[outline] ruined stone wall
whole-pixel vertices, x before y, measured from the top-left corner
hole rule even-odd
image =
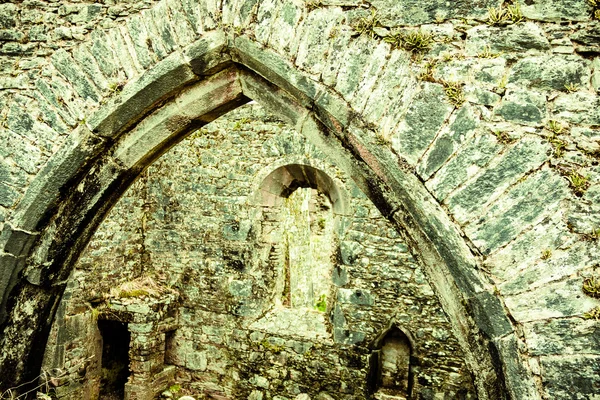
[[[467,305],[489,345],[497,349],[505,372],[517,376],[506,381],[514,398],[592,398],[598,386],[598,301],[589,285],[598,274],[599,183],[598,8],[586,0],[536,0],[520,2],[520,12],[513,3],[494,0],[445,2],[387,1],[258,2],[241,1],[168,1],[156,3],[151,11],[136,13],[139,2],[111,5],[132,11],[113,20],[109,5],[80,3],[68,5],[40,2],[5,3],[0,5],[2,85],[0,96],[0,219],[2,318],[12,318],[3,331],[1,360],[22,358],[11,364],[10,371],[23,369],[22,344],[34,342],[18,326],[38,327],[31,309],[38,297],[12,294],[15,281],[45,293],[40,303],[58,296],[64,274],[45,270],[64,255],[46,254],[54,235],[48,224],[58,203],[77,191],[82,165],[102,152],[101,148],[174,95],[164,80],[152,86],[154,73],[180,67],[188,73],[181,81],[188,83],[210,76],[210,62],[226,59],[262,75],[314,111],[358,162],[366,161],[387,183],[406,172],[427,189],[422,201],[395,208],[397,222],[427,213],[425,237],[449,260],[467,253],[471,262],[453,263],[452,278]],[[223,50],[219,57],[198,60],[197,52],[206,45]],[[133,269],[140,243],[124,241]],[[435,284],[436,269],[431,266],[425,273]],[[463,241],[445,241],[448,233]],[[465,276],[478,276],[474,285]]]
[[[344,399],[362,399],[369,396],[369,373],[375,373],[369,363],[374,344],[391,326],[398,326],[414,339],[411,360],[414,398],[431,399],[440,396],[471,399],[474,395],[472,380],[446,316],[416,258],[412,256],[402,238],[344,172],[327,163],[326,156],[280,120],[265,113],[257,104],[242,108],[200,130],[154,164],[118,204],[95,235],[74,272],[73,281],[55,323],[56,336],[48,349],[50,355],[57,348],[68,349],[57,358],[47,355],[46,369],[55,373],[93,358],[97,351],[90,347],[94,312],[108,317],[119,308],[114,305],[103,311],[105,304],[123,300],[112,289],[127,284],[137,278],[149,278],[179,292],[178,328],[168,337],[166,363],[180,368],[172,384],[180,384],[183,391],[201,396],[222,394],[228,398],[294,398],[301,393]],[[285,234],[280,207],[266,207],[255,199],[266,172],[293,162],[324,168],[349,195],[347,214],[339,215],[331,245],[333,270],[328,272],[326,306],[319,311],[312,307],[290,308],[277,303],[282,294],[274,282],[285,279],[278,265],[282,256],[273,247],[282,245],[276,238]],[[73,399],[94,391],[79,369],[61,379],[57,394]],[[56,331],[64,324],[78,323],[89,317],[84,329]],[[151,299],[144,293],[136,299],[143,304]],[[92,367],[88,372],[94,380],[98,374]],[[322,262],[314,267],[327,268]]]

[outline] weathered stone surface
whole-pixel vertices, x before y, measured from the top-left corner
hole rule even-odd
[[[597,93],[600,92],[600,57],[595,57],[592,63],[593,72],[592,75],[592,86]]]
[[[600,28],[597,22],[594,24],[590,24],[577,31],[570,35],[570,39],[575,43],[575,48],[578,52],[585,53],[587,52],[592,53],[598,53],[600,50]]]
[[[485,215],[467,226],[465,230],[468,235],[484,254],[488,254],[496,249],[505,245],[527,228],[538,223],[544,216],[554,212],[559,208],[561,201],[569,195],[568,184],[565,179],[548,168],[543,169],[529,176],[521,183],[514,187],[486,211]],[[546,205],[542,208],[538,206],[542,201]]]
[[[314,75],[320,75],[324,68],[327,56],[329,45],[327,39],[331,34],[332,30],[343,21],[345,17],[341,9],[337,7],[323,9],[323,12],[315,13],[311,13],[307,16],[302,28],[302,36],[297,39],[298,46],[295,60],[295,64],[301,69],[305,70]]]
[[[423,180],[427,180],[443,165],[444,165],[457,149],[472,136],[479,123],[479,119],[472,106],[466,105],[457,111],[450,123],[435,139],[428,150],[421,159],[417,167],[417,171]]]
[[[529,321],[538,321],[546,319],[563,317],[580,316],[597,305],[597,301],[589,297],[583,295],[581,288],[583,278],[579,277],[565,279],[567,280],[549,283],[532,290],[527,290],[519,294],[505,297],[505,303],[511,311],[514,318],[521,323]]]
[[[100,31],[94,31],[91,36],[90,51],[97,61],[99,67],[106,77],[113,77],[117,74],[119,67],[119,63],[113,51],[108,35]]]
[[[590,78],[590,72],[587,61],[577,56],[567,56],[551,55],[553,56],[535,57],[531,57],[525,58],[516,63],[512,68],[508,83],[515,85],[524,85],[533,88],[565,91],[567,85],[583,86],[587,86]]]
[[[600,98],[592,93],[580,91],[575,93],[563,94],[556,98],[554,104],[553,117],[560,120],[564,120],[575,124],[592,125],[600,125]]]
[[[488,0],[466,1],[460,0],[450,4],[440,0],[434,0],[425,2],[421,1],[413,0],[398,2],[391,0],[375,0],[370,3],[380,12],[379,18],[382,24],[386,26],[411,25],[415,25],[435,22],[440,19],[448,19],[458,17],[483,19],[486,15],[489,7],[498,7],[501,3],[496,0]]]
[[[94,86],[77,66],[72,58],[66,51],[62,49],[54,53],[52,60],[54,65],[73,86],[80,96],[85,99],[88,99],[94,102],[99,102],[100,97]]]
[[[157,60],[156,56],[150,49],[152,41],[148,33],[144,24],[144,19],[141,15],[137,15],[127,20],[127,28],[134,46],[135,54],[139,63],[143,69],[149,69]]]
[[[15,212],[15,226],[26,231],[36,231],[39,222],[59,198],[60,192],[64,185],[75,178],[76,174],[85,162],[91,159],[100,149],[101,140],[90,133],[84,126],[80,126],[77,130],[70,135],[64,145],[44,167],[30,185],[24,197]]]
[[[403,119],[412,98],[418,90],[415,77],[410,74],[408,55],[404,51],[396,50],[391,52],[390,58],[376,84],[362,113],[366,121],[373,124],[377,123],[380,127],[380,133],[386,138],[390,137],[399,122]]]
[[[593,320],[583,320],[580,318],[566,318],[562,319],[554,319],[524,324],[524,332],[529,351],[533,356],[566,355],[571,355],[581,353],[600,355],[600,324]]]
[[[136,80],[129,83],[120,95],[109,104],[105,105],[88,120],[87,124],[93,132],[105,137],[114,137],[138,118],[150,110],[152,106],[171,95],[183,86],[197,79],[196,76],[180,54],[175,53],[160,62]]]
[[[600,384],[600,357],[589,355],[579,355],[575,356],[570,356],[540,357],[540,364],[544,371],[543,382],[543,388],[550,398],[573,400],[584,398],[594,399],[597,395]]]
[[[438,200],[442,201],[454,190],[461,184],[477,174],[502,148],[502,147],[490,133],[483,135],[476,135],[465,143],[464,148],[459,150],[455,156],[449,160],[447,164],[440,169],[433,178],[426,182],[426,186],[431,190],[433,194]]]
[[[526,137],[509,149],[488,166],[483,172],[460,190],[456,192],[445,200],[454,216],[461,224],[476,218],[485,212],[483,207],[501,196],[508,186],[513,183],[530,170],[536,168],[549,158],[549,145],[534,137]]]
[[[584,0],[555,0],[551,1],[547,0],[534,0],[520,5],[524,17],[528,19],[547,21],[560,21],[564,20],[579,21],[586,21],[589,17],[589,8],[587,2]]]
[[[479,104],[489,106],[495,106],[500,101],[501,97],[496,93],[481,88],[473,85],[466,85],[464,89],[465,99],[470,102],[475,104]]]
[[[304,3],[299,1],[287,1],[285,2],[279,2],[281,7],[275,18],[271,18],[271,34],[269,37],[269,45],[274,49],[281,54],[284,53],[291,48],[292,43],[295,43],[295,36],[299,34],[299,24],[304,16],[305,18]],[[293,35],[289,33],[293,31]]]
[[[438,84],[425,83],[423,89],[415,95],[409,108],[404,118],[401,122],[392,138],[392,148],[412,165],[416,165],[418,161],[433,140],[452,111],[453,107],[446,102],[446,96],[442,86]]]
[[[482,292],[477,294],[475,299],[471,299],[475,319],[478,327],[486,334],[489,339],[495,339],[500,338],[512,332],[512,325],[506,316],[498,317],[504,313],[500,312],[503,306],[498,297],[488,292]]]
[[[244,37],[237,37],[235,41],[236,54],[233,59],[241,61],[248,67],[252,69],[269,81],[287,91],[298,100],[299,104],[306,105],[310,104],[317,94],[317,84],[300,72],[294,69],[292,65],[286,62],[276,54],[268,50],[262,49],[249,39]]]
[[[194,41],[197,37],[195,28],[190,23],[180,0],[165,0],[165,3],[168,7],[167,15],[164,16],[169,18],[178,43],[182,47]]]
[[[194,73],[200,76],[207,75],[216,72],[221,66],[225,66],[230,57],[224,54],[226,47],[225,34],[221,31],[214,31],[206,34],[185,48],[183,52],[184,56],[190,65]]]
[[[532,373],[523,363],[519,362],[521,356],[520,351],[521,344],[513,333],[494,341],[494,344],[503,361],[503,367],[508,375],[522,378],[511,380],[507,383],[506,391],[510,394],[511,398],[518,399],[540,399],[537,387],[532,378]]]
[[[381,69],[386,61],[386,56],[389,51],[389,45],[383,43],[375,47],[366,44],[371,40],[366,36],[362,35],[358,39],[351,41],[350,46],[345,49],[343,58],[335,62],[340,64],[337,72],[335,89],[346,101],[351,102],[356,95],[363,105],[368,98],[370,91],[378,76]],[[354,109],[361,110],[360,106]]]
[[[152,39],[154,46],[154,42],[161,43],[162,47],[164,47],[166,53],[169,54],[176,50],[178,46],[176,37],[172,26],[168,17],[168,10],[165,2],[162,2],[147,12],[152,15],[144,17],[149,21],[151,20],[156,27],[158,34],[158,36]],[[150,22],[146,23],[150,25]]]
[[[502,52],[506,51],[515,52],[526,52],[531,50],[544,51],[550,49],[550,44],[543,31],[537,24],[530,22],[526,22],[521,24],[516,24],[503,28],[480,26],[475,27],[467,31],[467,37],[465,50],[468,55],[475,56],[488,52]]]
[[[518,275],[508,276],[500,286],[504,294],[517,294],[529,290],[563,279],[580,271],[593,264],[594,260],[595,248],[590,249],[580,243],[575,243],[572,247],[572,253],[566,252],[561,249],[550,250],[550,256],[545,260],[541,260],[542,254],[545,249],[539,250],[534,253],[538,256],[539,261],[521,266],[524,267]]]

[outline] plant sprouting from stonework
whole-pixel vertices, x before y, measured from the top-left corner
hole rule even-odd
[[[306,3],[307,10],[310,12],[322,6],[321,0],[306,0],[305,5]]]
[[[600,278],[593,276],[592,276],[585,279],[584,278],[582,289],[585,294],[591,297],[596,298],[600,298]]]
[[[588,2],[592,8],[591,15],[593,19],[600,20],[600,0],[588,0]]]
[[[573,191],[574,191],[575,195],[581,197],[585,192],[590,185],[589,178],[575,171],[571,171],[567,178]]]
[[[583,238],[588,241],[596,241],[600,240],[600,228],[596,228],[591,230],[591,232],[583,234]]]
[[[543,260],[547,260],[551,258],[552,254],[552,253],[551,249],[546,249],[542,251],[541,259]]]
[[[512,21],[511,22],[515,23],[519,22],[523,20],[523,15],[519,4],[517,0],[515,0],[512,4],[508,4],[506,7],[507,13],[508,18]]]
[[[504,25],[511,23],[516,23],[522,21],[524,18],[519,4],[516,0],[511,3],[505,6],[493,7],[488,8],[488,15],[487,24],[491,26]]]
[[[463,88],[463,83],[444,81],[440,83],[442,83],[444,87],[444,91],[450,103],[456,107],[459,107],[463,105],[465,101],[465,98]]]
[[[565,89],[568,93],[573,93],[578,91],[580,86],[575,83],[569,83],[564,85]]]
[[[385,37],[384,40],[389,43],[395,48],[401,48],[412,53],[423,53],[429,50],[434,42],[434,36],[429,32],[420,29],[418,30],[411,30],[405,33],[399,32],[401,33],[392,34]]]
[[[600,320],[600,306],[598,306],[583,314],[583,318],[585,319],[589,319]]]
[[[487,25],[493,26],[500,25],[504,23],[508,20],[507,13],[506,9],[499,7],[489,7],[488,10],[488,14]]]
[[[507,145],[513,142],[514,141],[509,135],[506,131],[495,131],[491,130],[492,134],[496,137],[496,139],[500,144]]]
[[[550,120],[548,123],[547,129],[549,130],[556,135],[562,134],[564,129],[564,128],[563,124],[559,121],[555,120]]]
[[[356,32],[360,35],[366,35],[371,38],[375,39],[379,37],[375,29],[382,26],[377,17],[376,10],[372,9],[370,16],[360,18],[355,28]]]
[[[493,52],[490,45],[486,45],[483,50],[478,53],[477,56],[479,58],[495,58],[499,56],[501,54]]]
[[[327,297],[325,294],[321,294],[323,295],[320,295],[318,301],[315,303],[314,308],[319,311],[322,312],[326,312],[327,307],[326,298]]]

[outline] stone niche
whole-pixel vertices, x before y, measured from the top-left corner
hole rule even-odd
[[[170,387],[174,398],[189,394],[198,399],[292,400],[297,398],[328,399],[476,399],[472,378],[447,318],[419,263],[398,231],[393,228],[344,171],[332,164],[330,158],[285,124],[254,103],[235,110],[199,130],[162,157],[137,180],[98,229],[76,267],[54,324],[52,340],[47,349],[45,369],[61,378],[54,379],[57,398],[94,399],[102,383],[102,336],[97,320],[129,333],[129,375],[123,389],[125,398],[149,399]],[[127,363],[125,356],[116,362]]]

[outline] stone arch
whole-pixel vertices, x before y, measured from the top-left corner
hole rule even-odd
[[[322,170],[310,165],[293,163],[284,165],[275,169],[264,178],[257,192],[255,202],[262,205],[279,205],[282,199],[288,197],[292,192],[298,188],[310,188],[318,190],[327,196],[333,208],[334,213],[340,215],[347,215],[349,204],[348,206],[347,196],[328,174]]]
[[[128,83],[120,93],[115,93],[70,134],[64,145],[50,160],[27,191],[3,237],[7,254],[2,261],[10,276],[4,287],[0,317],[2,324],[2,349],[10,345],[12,350],[1,355],[0,369],[11,372],[1,378],[0,387],[6,388],[30,381],[38,373],[46,337],[71,267],[104,216],[144,168],[193,130],[251,99],[255,100],[288,119],[300,131],[329,153],[341,167],[347,170],[384,215],[403,231],[423,262],[460,339],[472,369],[482,368],[477,383],[480,398],[518,398],[518,392],[535,398],[533,382],[523,372],[514,331],[500,301],[477,271],[478,262],[447,215],[415,175],[398,167],[396,159],[373,139],[372,122],[356,117],[352,108],[330,88],[313,80],[309,74],[293,66],[246,35],[233,37],[229,31],[213,30],[187,46],[184,52],[174,52],[151,67],[137,79]],[[232,31],[243,31],[252,18],[243,1],[223,8],[224,25],[233,26]],[[508,376],[506,370],[519,371],[521,376]],[[392,55],[402,64],[401,51]],[[83,99],[87,88],[79,89]],[[310,70],[310,61],[303,60]]]

